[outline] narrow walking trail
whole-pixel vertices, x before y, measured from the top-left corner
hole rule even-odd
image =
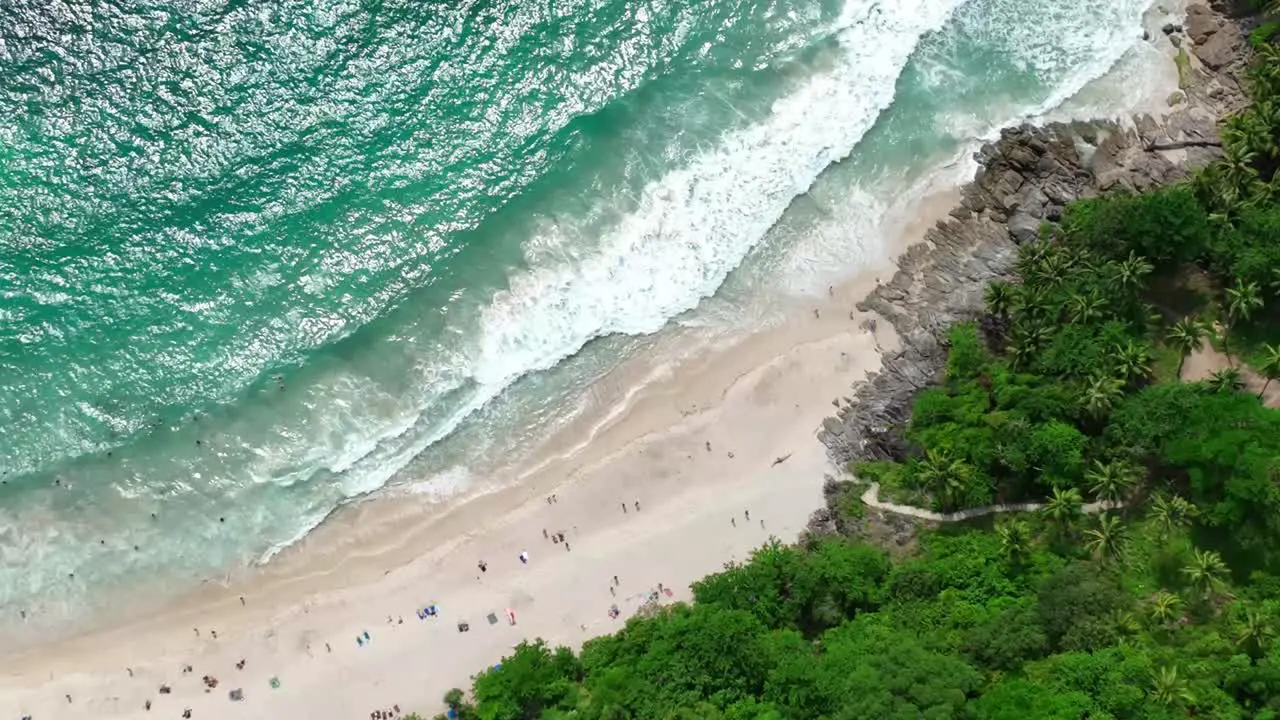
[[[879,482],[872,482],[870,486],[861,496],[862,502],[868,506],[894,513],[942,523],[963,521],[992,514],[1016,512],[1035,512],[1045,507],[1045,503],[1021,503],[1001,504],[976,508],[971,508],[949,513],[941,513],[927,510],[912,506],[886,502],[879,499]],[[1094,514],[1102,511],[1121,507],[1122,503],[1111,501],[1096,501],[1082,505],[1082,512],[1086,514]]]

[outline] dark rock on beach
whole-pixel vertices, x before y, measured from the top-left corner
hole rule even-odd
[[[1193,4],[1184,23],[1189,54],[1182,85],[1185,97],[1160,120],[1144,114],[1126,122],[1102,121],[1011,127],[977,153],[980,170],[962,190],[960,205],[900,257],[896,274],[857,305],[860,310],[874,312],[893,325],[901,347],[884,355],[880,371],[855,384],[851,402],[841,404],[837,415],[824,421],[819,437],[839,465],[857,461],[904,458],[910,450],[899,431],[909,419],[912,400],[920,390],[937,382],[945,362],[944,334],[953,323],[978,319],[983,314],[985,285],[1010,274],[1019,244],[1037,241],[1043,223],[1058,221],[1065,205],[1075,200],[1117,191],[1141,191],[1178,181],[1219,156],[1218,120],[1246,102],[1240,81],[1249,53],[1242,26],[1214,7]],[[811,530],[834,531],[834,512],[826,507],[813,515]],[[1181,32],[1175,25],[1167,33]]]

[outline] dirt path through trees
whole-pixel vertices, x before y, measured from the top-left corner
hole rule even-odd
[[[961,510],[950,513],[940,513],[911,506],[886,502],[879,499],[879,484],[873,481],[869,488],[862,494],[861,499],[864,504],[885,511],[937,522],[956,522],[994,514],[1017,512],[1034,512],[1042,509],[1046,503],[1022,503],[1002,504]],[[1096,501],[1082,505],[1080,510],[1087,515],[1123,506],[1123,504],[1109,501]]]

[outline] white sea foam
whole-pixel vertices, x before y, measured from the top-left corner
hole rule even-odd
[[[616,333],[643,334],[660,330],[667,321],[713,293],[799,193],[804,192],[825,167],[847,155],[893,99],[895,81],[922,35],[942,25],[959,0],[911,0],[889,8],[866,0],[850,0],[836,23],[836,45],[820,67],[800,80],[762,122],[727,133],[716,146],[700,152],[639,192],[634,209],[596,243],[583,244],[573,223],[541,226],[544,237],[529,238],[531,268],[518,273],[481,313],[465,368],[457,365],[424,383],[421,395],[427,403],[469,381],[475,384],[467,399],[443,417],[432,418],[429,431],[408,438],[410,428],[427,407],[402,408],[372,436],[345,422],[346,432],[326,434],[345,447],[324,447],[326,469],[343,474],[343,491],[352,496],[377,490],[397,471],[524,375],[554,366],[593,339]],[[609,207],[592,207],[585,216],[608,216]],[[617,204],[627,198],[603,196],[596,205]],[[371,388],[343,395],[367,398]]]
[[[471,383],[464,400],[421,428],[425,405],[401,407],[369,436],[365,422],[340,423],[342,431],[329,434],[335,444],[311,457],[342,477],[342,492],[349,497],[375,491],[424,450],[452,433],[460,424],[526,374],[552,368],[596,338],[612,334],[650,334],[715,292],[789,206],[825,169],[846,156],[894,99],[896,81],[922,36],[946,22],[960,0],[913,0],[890,7],[862,0],[850,0],[836,24],[836,44],[760,122],[730,132],[629,199],[635,207],[596,242],[583,243],[580,229],[567,219],[538,226],[538,236],[526,239],[530,269],[519,271],[482,311],[468,347],[443,373],[436,368],[420,390],[427,402]],[[1115,12],[1099,14],[1127,21],[1097,31],[1083,22],[1081,33],[1053,46],[1014,37],[1023,61],[1046,73],[1064,73],[1052,96],[1029,111],[1033,115],[1057,104],[1108,69],[1124,51],[1145,3],[1124,0]],[[842,215],[865,229],[886,206],[870,196],[862,198],[856,217]],[[584,216],[605,217],[622,198],[605,195]],[[1078,61],[1085,47],[1095,48],[1086,63]],[[1055,63],[1076,63],[1070,72]]]
[[[945,22],[955,0],[911,0],[888,7],[858,0],[845,6],[835,55],[774,106],[766,121],[727,134],[716,147],[692,157],[687,164],[646,187],[638,197],[638,207],[584,256],[535,268],[512,279],[510,288],[498,294],[483,314],[474,377],[488,393],[496,393],[529,371],[549,368],[596,337],[614,333],[641,334],[657,331],[672,317],[696,306],[699,300],[712,294],[797,195],[805,191],[823,169],[847,155],[893,99],[895,82],[921,35]]]
[[[583,216],[609,216],[612,204],[634,202],[635,207],[595,243],[584,244],[572,222],[540,226],[543,237],[528,238],[530,268],[517,273],[481,312],[466,359],[443,371],[433,368],[419,389],[422,405],[400,407],[379,425],[329,416],[325,445],[309,453],[311,464],[341,474],[342,494],[351,497],[375,491],[428,447],[448,436],[465,420],[526,374],[553,367],[594,339],[612,334],[651,334],[713,293],[799,194],[805,191],[825,168],[846,156],[893,100],[896,79],[922,36],[942,25],[960,0],[909,0],[889,7],[865,0],[849,0],[834,26],[835,42],[816,68],[808,68],[761,122],[726,133],[714,146],[700,151],[632,197],[601,196]],[[425,418],[436,398],[470,384],[465,398],[442,417]],[[342,394],[367,399],[376,387]],[[260,558],[265,561],[289,543],[280,543]],[[268,460],[257,474],[269,477]]]

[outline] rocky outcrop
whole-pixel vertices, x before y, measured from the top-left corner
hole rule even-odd
[[[1177,104],[1161,119],[1140,115],[1128,123],[1106,121],[1009,128],[976,155],[981,169],[963,190],[961,204],[899,258],[897,274],[858,304],[859,309],[877,313],[893,325],[900,339],[899,349],[884,356],[882,370],[855,386],[852,400],[824,423],[820,437],[837,463],[904,457],[909,451],[899,431],[908,419],[912,400],[919,391],[937,381],[945,361],[944,335],[951,324],[978,318],[983,310],[985,285],[1010,273],[1019,244],[1037,240],[1043,223],[1058,222],[1065,205],[1075,200],[1123,190],[1140,191],[1184,179],[1190,170],[1216,158],[1220,152],[1217,128],[1219,119],[1245,102],[1240,80],[1247,58],[1246,28],[1216,7],[1193,5],[1183,25],[1163,28],[1179,50],[1182,86]],[[833,512],[828,508],[814,515],[814,530],[829,529]]]

